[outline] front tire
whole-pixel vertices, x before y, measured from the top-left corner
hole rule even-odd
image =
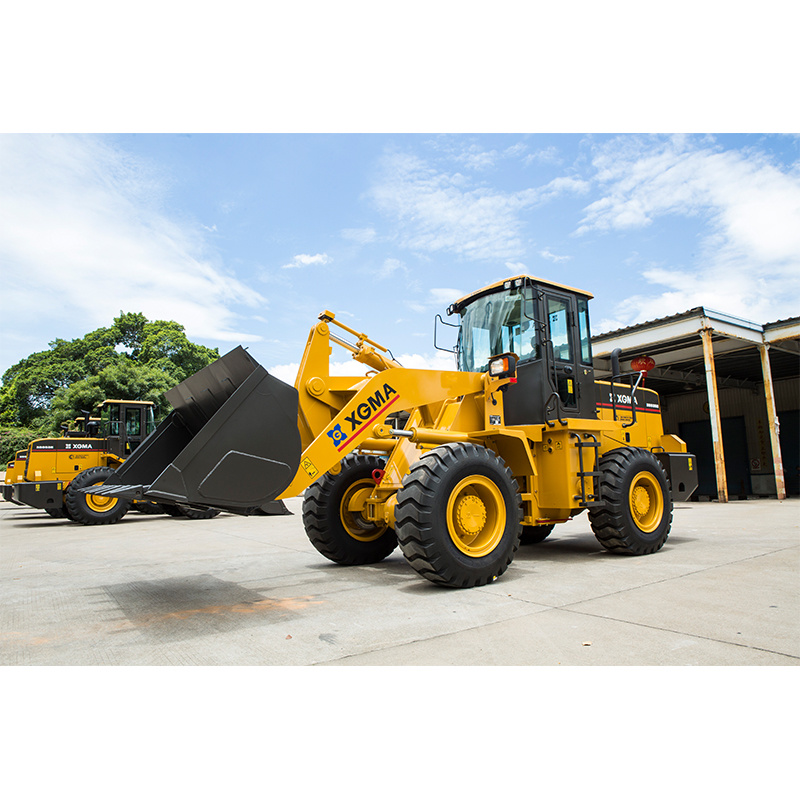
[[[404,556],[420,575],[441,586],[463,588],[485,585],[503,574],[511,563],[519,545],[522,513],[517,485],[505,462],[491,450],[472,444],[449,443],[426,452],[411,468],[398,492],[395,516],[398,537]]]
[[[360,510],[367,496],[375,487],[374,470],[383,468],[384,461],[377,457],[351,453],[340,462],[341,471],[337,474],[326,473],[306,490],[302,508],[303,521],[306,533],[313,546],[323,555],[330,560],[343,565],[358,565],[376,563],[386,558],[397,547],[397,537],[394,530],[387,524],[380,525],[365,519]]]
[[[622,448],[607,452],[600,460],[598,468],[602,474],[600,480],[600,494],[603,505],[589,509],[589,518],[592,529],[600,544],[609,551],[630,555],[652,554],[662,548],[670,532],[673,504],[668,478],[659,460],[650,451],[638,448]]]
[[[116,472],[111,467],[94,467],[84,471],[71,481],[65,492],[65,506],[70,519],[83,525],[108,524],[113,524],[123,517],[130,507],[130,501],[117,498],[86,494],[78,490],[105,483],[104,482]]]

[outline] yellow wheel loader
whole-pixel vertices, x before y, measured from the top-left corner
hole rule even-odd
[[[25,463],[27,458],[27,450],[20,450],[15,453],[15,458],[7,463],[2,491],[4,500],[8,501],[12,501],[13,492],[12,485],[17,482],[24,480]]]
[[[239,347],[178,385],[165,395],[174,409],[148,440],[94,493],[104,497],[220,508],[239,514],[261,514],[270,502],[303,494],[303,521],[309,539],[321,554],[339,564],[377,563],[399,546],[411,566],[426,579],[446,587],[479,587],[504,574],[522,541],[541,542],[558,525],[585,511],[600,545],[613,552],[637,555],[652,553],[662,548],[670,531],[673,499],[686,500],[696,487],[696,462],[681,439],[663,432],[658,395],[640,386],[641,373],[621,374],[616,352],[612,381],[595,381],[592,363],[587,292],[522,275],[482,288],[451,305],[447,312],[458,318],[457,370],[445,371],[403,368],[384,347],[323,311],[310,333],[293,388],[272,376]],[[365,376],[331,376],[328,363],[334,343],[370,369]]]
[[[67,518],[83,524],[106,524],[118,521],[130,509],[131,501],[85,494],[81,489],[103,483],[155,427],[152,402],[125,400],[106,400],[99,407],[99,417],[92,417],[88,411],[75,420],[75,429],[62,425],[63,436],[59,438],[42,438],[33,440],[25,453],[22,470],[15,470],[13,479],[4,485],[4,498],[14,503],[41,509],[54,518]]]

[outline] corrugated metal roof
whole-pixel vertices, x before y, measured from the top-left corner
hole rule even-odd
[[[696,307],[687,311],[640,323],[622,328],[617,329],[592,336],[592,341],[599,341],[607,338],[611,338],[623,333],[645,329],[649,327],[656,327],[675,320],[688,318],[693,316],[702,315],[704,311],[703,307]]]
[[[796,316],[765,323],[763,327],[765,330],[774,327],[780,327],[784,326],[788,324],[795,324],[800,323],[800,316]]]
[[[701,306],[690,309],[686,311],[636,324],[592,336],[592,341],[600,341],[634,331],[638,331],[660,326],[678,320],[704,315],[712,318],[721,317],[752,330],[765,330],[778,327],[782,327],[800,322],[800,317],[791,317],[762,324]]]

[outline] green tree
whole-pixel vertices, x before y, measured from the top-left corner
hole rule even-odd
[[[27,427],[41,433],[57,431],[60,423],[73,418],[82,409],[89,410],[106,398],[153,400],[161,413],[167,410],[162,393],[219,357],[218,351],[189,341],[182,325],[173,321],[150,321],[139,312],[121,312],[109,327],[99,328],[73,340],[57,339],[49,344],[49,350],[31,354],[4,372],[0,392],[0,421],[4,426]]]
[[[28,428],[20,428],[2,427],[0,430],[0,471],[4,471],[8,462],[14,459],[15,453],[20,450],[26,449],[28,445],[31,441],[39,436],[38,431]]]

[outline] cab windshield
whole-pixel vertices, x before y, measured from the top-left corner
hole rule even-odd
[[[523,312],[525,301],[524,288],[513,288],[481,297],[462,310],[458,352],[458,362],[460,371],[485,372],[491,357],[508,352],[516,353],[520,361],[538,358],[538,345],[535,322],[527,316],[533,313],[529,296],[527,305],[528,315]]]

